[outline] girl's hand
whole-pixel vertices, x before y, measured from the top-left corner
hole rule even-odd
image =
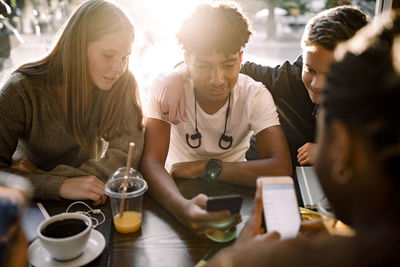
[[[85,200],[89,199],[94,201],[93,204],[96,205],[104,204],[107,199],[104,188],[105,184],[101,180],[94,176],[82,176],[80,177],[68,178],[64,180],[60,188],[60,197],[67,199],[74,200]]]

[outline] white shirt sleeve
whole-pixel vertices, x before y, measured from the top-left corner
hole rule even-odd
[[[250,126],[253,131],[255,135],[261,131],[272,126],[280,125],[276,107],[274,101],[270,92],[266,89],[264,85],[257,84],[250,90],[255,94],[252,94],[250,101],[251,105]]]
[[[160,91],[163,85],[164,80],[165,76],[164,74],[159,74],[155,79],[150,87],[149,95],[148,98],[148,102],[146,112],[146,117],[149,118],[153,118],[157,119],[162,120],[158,112],[157,99]]]

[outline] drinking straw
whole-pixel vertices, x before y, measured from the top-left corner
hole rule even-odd
[[[129,171],[131,164],[132,159],[133,151],[135,144],[134,142],[130,142],[129,145],[128,157],[127,162],[124,179],[123,186],[122,199],[120,205],[120,217],[123,217],[123,213],[125,208],[125,203],[126,193],[128,185],[128,181]]]

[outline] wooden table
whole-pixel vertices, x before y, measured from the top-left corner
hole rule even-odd
[[[214,242],[204,237],[199,237],[191,232],[181,224],[168,212],[163,207],[157,203],[146,193],[143,204],[143,212],[142,227],[138,232],[131,234],[121,234],[115,231],[112,221],[112,216],[109,202],[99,208],[106,214],[106,221],[96,229],[104,235],[106,242],[106,246],[102,254],[87,266],[115,266],[119,267],[132,266],[195,266],[206,254],[219,248],[222,245]],[[187,179],[180,179],[176,181],[181,192],[187,198],[191,198],[202,192],[209,196],[215,195],[236,194],[241,194],[244,200],[241,211],[243,222],[237,226],[237,232],[240,232],[251,212],[253,204],[253,199],[255,190],[238,186],[229,185],[224,183],[210,183],[203,179],[185,180]],[[51,216],[64,211],[69,203],[53,201],[42,201]]]

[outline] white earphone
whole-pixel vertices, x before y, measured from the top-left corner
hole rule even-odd
[[[88,208],[90,210],[86,211],[75,211],[75,213],[78,213],[83,214],[89,217],[92,221],[92,227],[95,228],[105,222],[105,216],[103,212],[99,209],[93,209],[88,205],[84,202],[80,201],[75,201],[77,202],[74,202],[68,206],[65,212],[68,213],[70,208],[75,205],[78,204],[82,204]],[[100,221],[95,217],[92,215],[100,215],[102,216],[102,220]]]

